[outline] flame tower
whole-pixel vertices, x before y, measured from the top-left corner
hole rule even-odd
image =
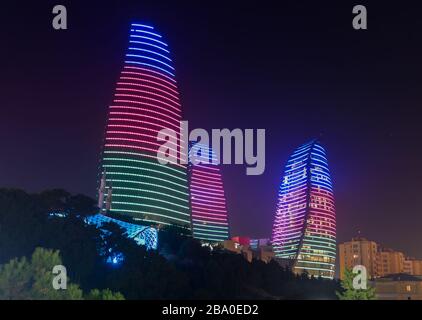
[[[215,242],[227,240],[229,237],[229,231],[226,202],[222,178],[219,166],[215,164],[217,159],[211,148],[202,144],[197,143],[190,146],[190,162],[189,166],[190,190],[192,213],[192,231],[195,238],[206,241]]]
[[[112,104],[109,107],[100,171],[105,180],[100,189],[100,194],[102,212],[108,211],[131,216],[134,220],[170,225],[190,225],[189,198],[187,180],[187,165],[179,165],[180,161],[165,165],[159,163],[157,159],[157,151],[160,145],[157,141],[157,133],[163,129],[171,129],[179,132],[181,116],[181,107],[173,65],[167,45],[153,27],[145,24],[133,23],[130,28],[129,45],[125,58],[124,65],[117,83]],[[179,136],[174,147],[180,160],[181,145]],[[104,208],[106,203],[108,208]]]
[[[333,279],[335,270],[336,244],[336,226],[334,200],[332,185],[325,150],[319,142],[314,140],[297,148],[290,157],[285,167],[284,175],[281,184],[273,228],[272,241],[276,257],[290,266],[294,272],[299,273],[307,272],[308,274]]]

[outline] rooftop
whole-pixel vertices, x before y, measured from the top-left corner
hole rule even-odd
[[[416,276],[403,273],[399,273],[397,274],[393,274],[378,278],[376,281],[422,281],[422,276]]]

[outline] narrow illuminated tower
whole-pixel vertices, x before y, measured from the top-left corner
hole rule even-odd
[[[216,162],[216,156],[209,147],[201,144],[192,144],[189,151],[190,157],[189,169],[190,187],[190,191],[192,214],[192,231],[195,238],[206,241],[215,242],[227,240],[229,237],[229,231],[226,202],[222,178],[219,166],[215,164]]]
[[[157,159],[157,151],[160,145],[157,139],[158,132],[163,129],[171,129],[179,132],[181,109],[173,65],[168,46],[152,26],[133,22],[130,29],[129,44],[124,63],[115,91],[113,101],[109,108],[100,173],[106,179],[103,198],[111,197],[109,212],[128,215],[136,220],[167,225],[190,226],[189,198],[187,180],[187,165],[179,165],[180,161],[165,165],[159,163]],[[179,135],[174,146],[179,158],[182,146]]]
[[[333,192],[329,169],[325,150],[318,141],[314,140],[297,148],[290,157],[285,167],[283,179],[281,183],[273,229],[272,241],[276,257],[290,266],[294,272],[301,273],[306,272],[310,275],[333,279],[335,270],[336,244],[336,226],[334,200]]]

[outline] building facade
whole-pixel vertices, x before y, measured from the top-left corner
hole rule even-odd
[[[414,258],[406,257],[404,253],[388,248],[382,246],[373,241],[368,240],[362,237],[355,237],[350,241],[340,244],[339,245],[339,257],[340,279],[344,279],[344,271],[346,268],[352,270],[354,266],[359,265],[365,266],[368,278],[373,279],[401,273],[418,276],[422,275],[422,260],[418,260]]]
[[[102,214],[97,214],[90,216],[86,217],[85,221],[89,224],[95,225],[97,228],[101,229],[102,225],[110,222],[115,223],[125,230],[125,234],[129,239],[133,239],[138,245],[146,246],[147,250],[152,249],[157,249],[158,243],[158,232],[155,228],[148,226],[143,226],[123,221],[106,216]]]
[[[404,271],[404,265],[405,257],[403,253],[386,248],[380,248],[377,256],[378,274],[379,277],[387,276],[387,275],[403,273]]]
[[[100,167],[100,178],[101,176],[99,203],[102,213],[109,211],[130,216],[136,221],[163,225],[173,225],[190,226],[190,215],[187,170],[187,165],[182,165],[179,160],[184,146],[178,133],[177,141],[172,144],[173,151],[177,156],[170,159],[170,163],[165,165],[158,161],[157,152],[160,144],[157,140],[158,132],[163,129],[170,129],[180,133],[181,107],[173,64],[168,46],[152,26],[133,22],[130,29],[129,42],[123,68],[118,79],[112,103],[109,107]]]
[[[259,260],[265,263],[269,263],[275,256],[272,245],[269,243],[268,239],[251,239],[248,237],[238,236],[234,236],[230,240],[226,240],[221,243],[222,248],[228,251],[243,255],[244,258],[250,262],[254,259]]]
[[[417,275],[422,276],[422,260],[418,260],[414,258],[409,257],[404,260],[404,271],[402,272],[412,275]]]
[[[376,298],[379,300],[422,300],[422,276],[416,276],[400,273],[398,274],[394,274],[375,279],[371,284],[375,289]]]
[[[271,244],[271,239],[267,238],[263,238],[259,239],[250,239],[249,242],[252,249],[257,249],[264,246],[270,246]]]
[[[285,167],[283,178],[280,187],[276,212],[273,226],[272,241],[276,258],[288,263],[294,272],[299,273],[306,272],[310,275],[333,279],[335,270],[336,246],[336,227],[334,197],[326,153],[322,145],[318,141],[314,140],[297,148],[289,158]]]
[[[189,154],[189,181],[190,201],[192,213],[191,217],[192,223],[192,231],[193,237],[204,241],[215,242],[223,241],[229,239],[229,227],[226,201],[222,177],[219,165],[217,165],[216,157],[211,148],[202,144],[191,144]]]
[[[340,275],[340,279],[344,280],[344,272],[346,268],[352,270],[354,266],[358,265],[362,265],[366,267],[367,273],[368,278],[371,279],[379,276],[377,265],[378,245],[374,241],[370,241],[366,239],[361,237],[357,237],[348,242],[343,243],[339,245],[339,257]]]

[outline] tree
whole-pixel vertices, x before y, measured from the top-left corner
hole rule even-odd
[[[52,272],[54,266],[62,264],[58,251],[48,250],[41,248],[37,248],[34,252],[30,262],[24,257],[20,259],[15,258],[5,265],[0,266],[0,299],[11,300],[48,300],[52,299],[57,300],[77,300],[82,299],[82,291],[77,284],[67,283],[67,290],[57,290],[53,288],[52,282],[55,275]]]
[[[55,211],[60,212],[65,210],[67,201],[71,195],[70,193],[62,189],[52,189],[50,190],[46,190],[38,194],[33,196],[41,205],[45,211],[49,212],[53,212]]]
[[[78,282],[85,291],[99,287],[99,276],[102,272],[104,267],[103,259],[98,255],[99,249],[103,243],[101,232],[93,225],[88,225],[82,217],[77,217],[72,214],[64,218],[56,217],[48,218],[43,225],[43,232],[38,238],[36,244],[41,247],[59,250],[63,263],[68,269],[68,273],[73,280]]]
[[[178,252],[182,244],[187,238],[191,236],[191,232],[187,226],[166,225],[159,228],[159,235],[160,239],[158,245],[158,252],[164,256],[169,259],[175,258],[175,256]]]
[[[99,212],[99,208],[98,208],[95,200],[90,197],[81,194],[77,194],[68,197],[65,206],[65,211],[69,212],[70,214],[74,214],[82,216],[87,216],[95,214]]]
[[[125,300],[124,297],[121,293],[117,292],[118,293],[113,293],[111,290],[107,289],[101,291],[97,289],[92,289],[89,293],[85,298],[87,300]]]
[[[375,300],[375,288],[368,286],[367,289],[355,289],[353,285],[353,280],[356,275],[351,270],[346,268],[344,274],[344,278],[341,282],[342,292],[335,292],[340,300]]]
[[[131,239],[126,236],[126,230],[116,223],[112,221],[110,222],[102,223],[101,229],[103,232],[103,243],[102,254],[106,261],[110,261],[116,258],[120,261],[125,261],[125,263],[134,263],[138,265],[142,263],[142,258],[144,255],[145,247],[141,247],[136,244],[135,240]]]
[[[39,201],[35,201],[33,197],[22,190],[16,189],[0,189],[0,264],[4,263],[17,256],[30,256],[35,248],[34,244],[37,243],[38,237],[42,231],[42,225],[40,216],[41,208]]]
[[[83,299],[83,293],[77,284],[70,283],[67,278],[67,284],[66,289],[55,289],[53,286],[53,280],[56,275],[52,273],[54,266],[62,265],[62,261],[60,257],[59,252],[42,248],[37,248],[32,255],[30,262],[24,257],[20,259],[15,258],[4,265],[0,265],[0,299],[5,300],[79,300]],[[117,300],[121,300],[125,298],[119,293],[114,293],[109,290],[92,290],[87,297],[98,299]]]
[[[94,200],[81,195],[73,195],[62,189],[49,190],[36,194],[29,194],[19,189],[0,189],[0,299],[122,299],[122,295],[114,292],[121,292],[126,299],[319,299],[336,299],[336,290],[341,291],[337,281],[310,278],[306,275],[300,276],[272,261],[267,264],[260,261],[247,262],[242,255],[227,252],[220,248],[208,249],[192,236],[187,226],[159,226],[159,239],[158,250],[147,250],[145,246],[139,246],[136,241],[127,237],[126,230],[116,223],[104,223],[99,230],[95,225],[86,225],[85,216],[97,212]],[[67,292],[52,289],[52,269],[54,264],[61,264],[67,267],[67,277],[79,285],[68,283]],[[111,213],[110,217],[133,222],[131,218]],[[37,249],[37,255],[33,254],[37,246],[51,249]],[[56,212],[65,215],[50,215]]]
[[[31,273],[30,266],[27,262],[25,258],[20,259],[22,260],[14,259],[7,264],[0,267],[0,300],[21,299],[29,299],[28,285],[30,281],[31,277]]]

